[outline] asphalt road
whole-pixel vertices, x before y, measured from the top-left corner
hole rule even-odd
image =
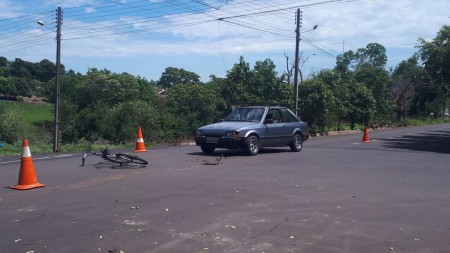
[[[81,167],[81,154],[66,154],[62,157],[32,156],[38,181],[46,187],[24,191],[13,190],[6,187],[17,184],[21,157],[0,157],[0,252],[12,253],[69,252],[113,252],[140,253],[185,252],[192,253],[203,252],[255,253],[304,252],[322,253],[327,252],[424,252],[450,252],[450,124],[441,125],[369,132],[371,143],[361,143],[363,133],[311,138],[300,153],[289,152],[289,148],[265,149],[254,158],[237,151],[220,150],[211,156],[204,156],[196,146],[163,147],[148,147],[149,152],[138,154],[151,162],[146,168],[115,167],[97,157],[88,157],[86,166]]]

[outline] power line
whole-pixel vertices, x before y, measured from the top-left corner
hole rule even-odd
[[[101,0],[94,3],[64,9],[64,29],[63,40],[78,40],[92,38],[121,38],[125,36],[139,36],[148,37],[149,34],[171,32],[175,33],[185,27],[192,27],[210,24],[219,20],[231,27],[256,31],[250,40],[258,40],[265,35],[287,41],[294,38],[293,19],[293,12],[296,8],[311,9],[327,6],[337,6],[354,5],[385,1],[386,0],[326,0],[322,1],[304,0],[293,2],[289,0],[275,0],[268,2],[253,0],[232,1],[218,0],[205,2],[201,0],[183,0],[157,1],[139,0],[128,2],[105,0]],[[35,22],[40,19],[51,26],[55,23],[55,16],[54,11],[48,11],[9,19],[0,20],[0,51],[23,48],[29,43],[38,43],[42,40],[53,41],[54,33],[51,37],[48,33],[37,39],[26,36],[37,29]],[[345,40],[327,29],[319,23],[320,30],[316,31],[304,39],[306,43],[330,56],[338,54],[337,45]],[[305,15],[304,27],[311,27],[318,23],[308,15]],[[220,32],[220,39],[226,38],[226,30]],[[347,39],[346,43],[351,46]]]

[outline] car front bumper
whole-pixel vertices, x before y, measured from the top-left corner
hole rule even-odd
[[[210,146],[217,148],[223,148],[234,149],[241,148],[244,146],[245,138],[241,138],[237,139],[237,138],[216,137],[211,137],[199,136],[198,137],[194,137],[194,141],[195,141],[197,146],[207,145]]]

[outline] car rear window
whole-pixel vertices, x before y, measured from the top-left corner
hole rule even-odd
[[[299,121],[289,110],[285,109],[281,109],[281,111],[283,115],[284,121],[289,123],[290,122],[299,122]]]

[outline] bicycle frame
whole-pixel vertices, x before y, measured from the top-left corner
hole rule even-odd
[[[130,165],[138,165],[145,166],[149,163],[147,161],[134,155],[125,154],[121,153],[110,153],[107,147],[105,149],[99,152],[97,152],[90,150],[85,153],[82,158],[82,165],[80,166],[84,166],[86,157],[89,153],[97,156],[101,156],[103,159],[111,162],[120,164],[121,167],[123,164]]]

